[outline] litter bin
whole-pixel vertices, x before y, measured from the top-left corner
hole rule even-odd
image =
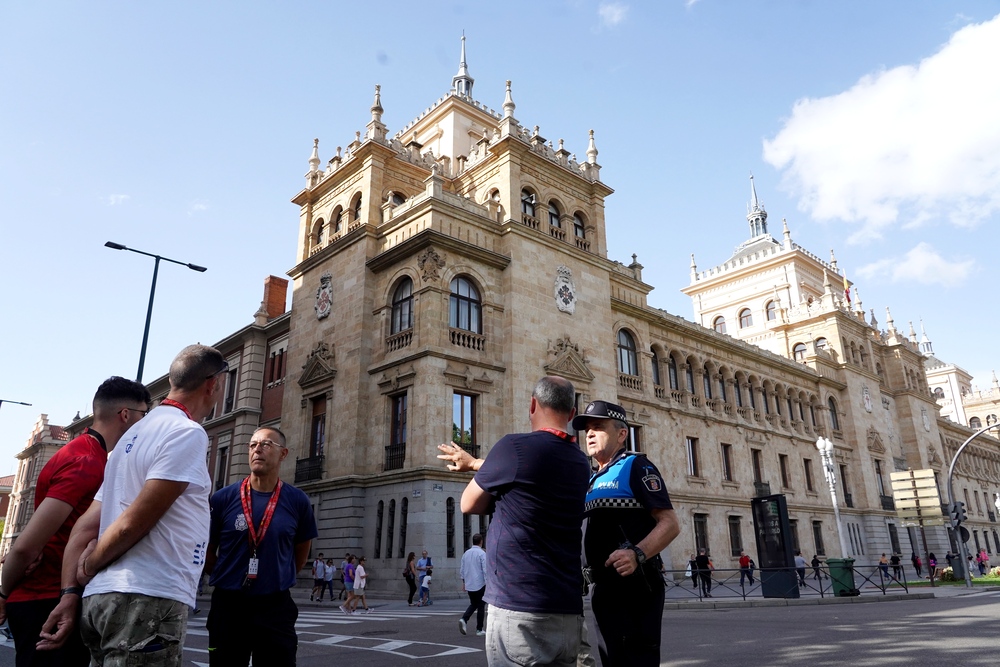
[[[853,568],[854,559],[848,558],[842,559],[831,558],[827,559],[833,593],[837,597],[855,596],[860,595],[860,590],[855,587]]]

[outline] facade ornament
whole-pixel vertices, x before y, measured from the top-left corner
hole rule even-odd
[[[440,254],[432,247],[428,247],[424,252],[419,255],[417,260],[418,266],[422,273],[422,277],[425,282],[440,280],[440,269],[444,268],[446,263],[444,257]]]
[[[504,117],[507,118],[513,117],[513,113],[516,107],[516,106],[512,98],[511,85],[511,80],[506,80],[506,87],[505,100],[503,106]]]
[[[332,310],[333,291],[332,288],[332,276],[328,271],[320,276],[320,285],[317,290],[314,309],[316,313],[317,319],[321,320],[329,316]]]
[[[871,413],[873,408],[873,403],[871,395],[867,385],[862,385],[862,399],[864,408],[867,412]]]
[[[575,292],[575,287],[572,278],[572,272],[567,266],[559,265],[556,271],[557,274],[554,283],[554,296],[558,310],[574,315],[577,300]]]

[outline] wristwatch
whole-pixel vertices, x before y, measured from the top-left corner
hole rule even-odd
[[[638,567],[642,565],[646,562],[647,558],[645,553],[637,546],[631,544],[631,548],[635,554]]]

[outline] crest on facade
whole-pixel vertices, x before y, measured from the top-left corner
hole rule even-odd
[[[425,282],[432,281],[440,280],[440,270],[445,267],[445,258],[432,247],[428,247],[424,252],[419,255],[417,259],[418,266],[422,273],[422,277]]]
[[[869,450],[877,453],[881,453],[885,452],[885,448],[881,438],[876,429],[870,428],[867,434],[867,445]]]
[[[412,364],[407,367],[402,368],[398,366],[388,371],[381,376],[377,382],[383,393],[393,392],[398,390],[402,387],[407,387],[412,385],[416,373]]]
[[[931,428],[931,423],[927,409],[922,407],[921,410],[921,417],[923,426],[925,431],[930,432]]]
[[[492,387],[493,381],[484,369],[478,376],[467,364],[463,369],[456,368],[449,364],[443,372],[447,382],[451,386],[484,392],[488,392]]]
[[[574,315],[577,300],[571,271],[568,267],[560,265],[556,270],[556,276],[554,284],[554,296],[558,310]]]
[[[331,381],[335,378],[337,371],[333,366],[334,354],[331,346],[320,340],[309,355],[298,380],[298,384],[302,387],[312,386],[325,381]]]
[[[589,369],[589,362],[578,344],[574,344],[567,335],[554,341],[548,341],[548,355],[554,358],[543,367],[546,374],[564,377],[575,383],[588,384],[593,381],[595,376]]]
[[[320,285],[317,290],[314,309],[316,313],[317,319],[323,319],[331,314],[333,293],[332,286],[332,277],[330,273],[326,272],[320,278]]]
[[[864,408],[867,412],[871,413],[873,408],[873,404],[871,394],[866,384],[862,386],[862,399]]]

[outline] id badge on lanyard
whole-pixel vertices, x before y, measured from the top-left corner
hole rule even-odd
[[[283,483],[279,480],[277,485],[268,502],[261,520],[259,528],[255,528],[253,520],[250,481],[248,476],[241,485],[240,490],[242,507],[248,528],[248,537],[250,544],[251,556],[248,563],[247,573],[243,586],[248,588],[259,575],[259,559],[257,555],[257,548],[261,544],[273,517]]]

